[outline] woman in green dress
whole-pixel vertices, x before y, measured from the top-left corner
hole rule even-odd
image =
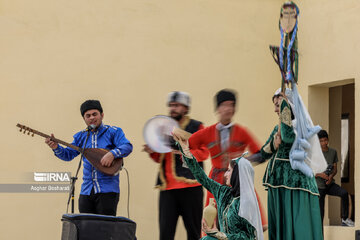
[[[185,140],[179,135],[173,133],[174,138],[179,144],[186,164],[193,174],[196,179],[200,183],[209,191],[213,194],[217,204],[218,214],[219,229],[209,227],[203,219],[203,231],[208,235],[202,238],[204,240],[221,239],[236,240],[262,240],[263,236],[260,213],[254,189],[253,181],[254,177],[254,171],[249,161],[243,157],[231,161],[225,174],[226,182],[226,186],[218,183],[208,177],[190,152],[187,140]]]
[[[298,170],[293,170],[290,163],[289,154],[296,136],[294,131],[292,119],[294,118],[288,99],[279,91],[273,96],[273,102],[275,106],[275,111],[279,116],[279,125],[275,126],[267,141],[261,150],[263,159],[269,160],[263,180],[263,184],[268,191],[268,220],[269,240],[319,240],[323,239],[319,203],[319,195],[317,185],[314,177],[308,177]]]

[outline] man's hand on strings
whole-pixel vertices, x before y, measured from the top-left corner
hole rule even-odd
[[[114,155],[110,152],[109,152],[105,154],[100,161],[101,165],[106,167],[110,167],[111,166],[114,159]]]
[[[58,148],[58,143],[54,142],[52,139],[56,138],[54,136],[54,134],[51,134],[51,138],[47,138],[46,137],[45,142],[51,149],[55,149]]]

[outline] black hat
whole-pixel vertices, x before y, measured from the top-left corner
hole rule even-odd
[[[221,103],[227,101],[234,101],[235,104],[236,102],[236,96],[234,92],[230,90],[226,89],[223,89],[216,94],[215,99],[216,104],[216,108],[218,108]]]
[[[82,116],[84,116],[84,115],[86,111],[94,109],[99,110],[100,113],[103,113],[103,110],[101,105],[99,101],[97,100],[88,100],[86,101],[81,105],[80,110]]]
[[[318,133],[318,137],[319,139],[323,138],[327,138],[328,140],[328,132],[327,134],[326,130],[320,130]]]
[[[168,105],[172,102],[176,102],[180,103],[189,108],[190,106],[190,97],[188,93],[179,91],[173,91],[168,94],[167,105]]]

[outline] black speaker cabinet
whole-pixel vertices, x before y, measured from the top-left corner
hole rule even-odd
[[[101,215],[91,214],[64,214],[61,220],[63,224],[62,229],[62,233],[61,240],[121,240],[136,240],[135,232],[136,234],[136,223],[129,219],[124,217],[118,217]]]
[[[355,233],[355,240],[360,240],[360,230],[356,230]]]

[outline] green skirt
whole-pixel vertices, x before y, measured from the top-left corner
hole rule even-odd
[[[323,240],[321,218],[319,204],[319,197],[308,192],[300,190],[292,190],[281,187],[279,188],[274,188],[268,187],[268,228],[269,240]]]

